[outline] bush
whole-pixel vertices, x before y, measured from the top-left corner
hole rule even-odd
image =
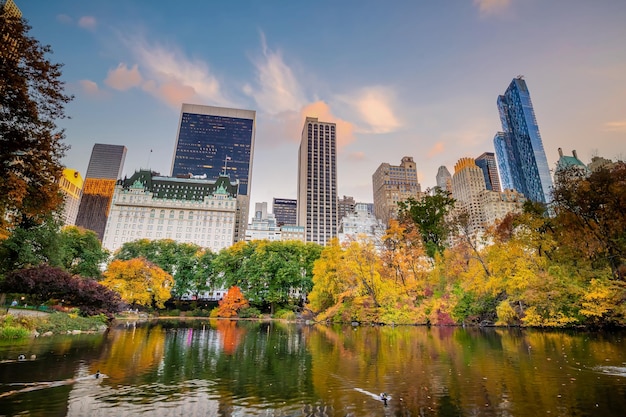
[[[241,318],[258,318],[261,314],[260,310],[254,307],[249,307],[247,308],[243,308],[239,310],[238,315]]]
[[[0,326],[0,339],[19,339],[28,337],[30,335],[30,331],[24,327],[18,326],[6,325],[4,326]]]
[[[274,318],[279,319],[290,320],[294,320],[297,318],[296,314],[292,311],[283,309],[279,309],[274,315]]]
[[[201,309],[196,309],[190,312],[192,317],[208,317],[210,313],[209,311]]]
[[[47,318],[47,320],[40,320],[37,324],[37,332],[44,333],[50,331],[54,333],[65,333],[68,331],[76,330],[85,331],[94,331],[99,330],[100,327],[108,323],[108,318],[104,315],[95,316],[86,318],[82,317],[71,318],[68,314],[60,313],[51,313]]]

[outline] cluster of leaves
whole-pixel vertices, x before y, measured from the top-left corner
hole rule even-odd
[[[55,267],[59,267],[70,273],[96,279],[101,277],[100,265],[107,259],[108,253],[101,245],[95,232],[74,226],[61,227],[60,221],[50,213],[41,224],[24,224],[14,229],[11,235],[6,239],[0,242],[0,274],[16,270],[38,266],[44,264]]]
[[[62,172],[61,160],[67,147],[62,143],[64,132],[56,127],[56,120],[64,118],[64,107],[73,98],[64,93],[64,84],[60,79],[62,65],[49,62],[46,56],[52,52],[50,46],[44,46],[28,34],[30,29],[25,20],[11,16],[0,10],[0,36],[3,46],[0,50],[0,239],[7,238],[15,227],[28,227],[42,223],[48,214],[58,209],[63,200],[59,190],[58,180]]]
[[[225,295],[222,300],[219,301],[219,305],[215,316],[225,318],[237,317],[239,310],[245,309],[249,307],[249,302],[246,300],[239,287],[233,285],[228,291]]]
[[[164,302],[171,298],[171,288],[173,284],[172,276],[156,265],[143,258],[134,258],[127,261],[115,260],[110,263],[104,274],[104,279],[102,285],[119,294],[124,301],[134,307],[139,306],[155,308],[164,308]]]
[[[82,314],[87,316],[104,314],[112,318],[115,313],[121,310],[123,306],[119,294],[108,289],[96,281],[75,276],[57,267],[51,267],[44,264],[37,267],[19,270],[8,273],[0,284],[0,292],[26,294],[32,302],[37,305],[50,302],[60,302],[78,308]]]
[[[269,304],[272,313],[280,306],[287,305],[298,300],[304,300],[313,287],[313,263],[320,255],[322,247],[316,244],[297,241],[254,241],[250,242],[240,242],[220,252],[214,260],[214,272],[220,276],[222,281],[227,287],[238,286],[249,301],[256,305]]]
[[[115,255],[113,259],[125,261],[142,258],[159,267],[173,277],[173,286],[171,290],[175,296],[180,297],[187,294],[196,296],[200,293],[216,286],[215,272],[213,266],[213,260],[216,255],[209,249],[203,249],[195,244],[185,243],[179,243],[170,239],[155,240],[142,239],[125,243]]]
[[[325,248],[314,267],[314,287],[309,297],[309,306],[321,319],[441,324],[440,325],[468,323],[558,327],[577,325],[626,325],[626,164],[618,163],[614,167],[596,172],[588,176],[572,175],[560,177],[555,187],[553,204],[549,209],[532,202],[526,203],[523,213],[511,214],[479,239],[468,234],[461,216],[441,216],[454,202],[436,195],[417,205],[415,201],[406,203],[402,223],[392,223],[378,250],[368,241],[354,242],[343,248],[336,242]]]

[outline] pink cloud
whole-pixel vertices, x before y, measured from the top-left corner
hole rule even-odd
[[[445,150],[445,146],[443,142],[437,142],[431,148],[428,152],[426,157],[431,158],[435,156],[444,152]]]
[[[356,112],[356,116],[366,125],[359,130],[365,133],[372,133],[376,134],[389,133],[397,130],[402,125],[394,113],[395,101],[395,93],[391,88],[379,86],[370,86],[362,89],[356,93],[345,96],[338,96],[339,101],[346,103]]]
[[[328,104],[323,101],[318,101],[307,105],[300,111],[300,130],[302,127],[306,117],[317,117],[320,121],[336,123],[337,129],[337,145],[339,150],[355,140],[354,131],[354,124],[339,118],[333,115]]]
[[[181,104],[187,102],[198,102],[202,101],[193,87],[186,85],[179,80],[172,78],[173,79],[157,82],[151,79],[142,85],[143,90],[150,93],[175,108],[180,108]]]
[[[499,14],[507,10],[511,4],[511,0],[474,0],[474,4],[478,7],[479,10],[482,15],[494,15]]]
[[[347,159],[351,160],[356,162],[366,160],[366,154],[362,151],[351,152],[347,157]]]
[[[82,16],[78,21],[78,25],[82,28],[90,30],[94,30],[96,28],[97,24],[95,17],[91,16]]]
[[[57,21],[64,24],[70,24],[74,21],[73,20],[70,16],[64,14],[60,14],[56,16]]]
[[[614,122],[608,122],[604,124],[604,131],[615,132],[626,132],[626,121],[616,121]]]
[[[131,88],[141,85],[142,81],[142,77],[138,69],[138,65],[135,64],[130,70],[126,65],[127,64],[120,63],[117,68],[113,70],[109,70],[107,77],[104,82],[110,87],[120,91],[125,91]]]
[[[79,84],[83,92],[90,96],[98,96],[101,92],[96,82],[89,80],[81,80],[80,79]]]

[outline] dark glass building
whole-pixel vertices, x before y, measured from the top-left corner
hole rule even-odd
[[[500,192],[501,190],[500,181],[498,175],[497,165],[496,160],[494,153],[490,152],[485,152],[475,159],[476,164],[483,172],[484,177],[486,186],[488,190],[496,191]]]
[[[239,180],[237,222],[235,236],[236,241],[245,240],[245,231],[248,221],[250,188],[251,184],[250,177],[255,137],[256,111],[187,104],[183,103],[172,166],[171,177],[193,176],[215,180],[222,175],[228,176],[232,181]]]
[[[273,207],[272,209],[278,226],[289,225],[297,225],[297,200],[293,199],[289,199],[273,198]]]
[[[121,145],[95,144],[93,148],[88,167],[75,225],[97,232],[98,238],[102,241],[104,234],[116,181],[121,177],[127,148]]]
[[[508,177],[512,183],[512,188],[522,193],[527,198],[531,200],[546,203],[550,202],[550,197],[552,182],[548,164],[527,85],[524,79],[520,76],[512,80],[504,95],[499,96],[497,102],[504,135],[495,135],[494,144],[498,158],[505,158],[505,161],[498,159],[498,166],[503,177]]]
[[[207,179],[216,180],[221,174],[225,173],[232,179],[238,179],[240,185],[239,194],[249,195],[250,177],[252,162],[255,132],[255,111],[224,108],[209,106],[183,104],[171,173],[172,177],[189,175],[198,176],[206,175]]]

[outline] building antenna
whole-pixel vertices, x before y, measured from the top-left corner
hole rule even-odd
[[[223,176],[227,176],[227,164],[230,159],[231,161],[231,157],[230,156],[226,156],[225,159],[225,163],[224,167]]]
[[[150,164],[151,156],[153,151],[154,150],[150,149],[148,157],[147,167],[146,167],[149,171],[151,168],[150,169]]]

